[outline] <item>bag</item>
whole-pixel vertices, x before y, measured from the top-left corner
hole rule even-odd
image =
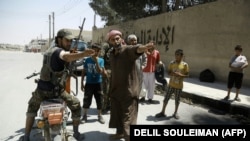
[[[143,82],[142,81],[142,86],[139,97],[145,97],[147,94],[147,89],[146,91],[145,86]]]
[[[215,76],[213,72],[209,69],[206,69],[200,73],[199,80],[202,82],[214,82],[215,80]]]

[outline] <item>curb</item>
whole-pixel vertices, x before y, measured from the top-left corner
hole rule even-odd
[[[250,106],[241,103],[230,101],[226,101],[222,99],[216,99],[207,97],[194,94],[193,94],[183,91],[183,93],[181,97],[184,98],[189,99],[192,103],[196,104],[200,104],[206,106],[207,106],[218,109],[230,114],[235,115],[242,115],[248,118],[250,118]]]

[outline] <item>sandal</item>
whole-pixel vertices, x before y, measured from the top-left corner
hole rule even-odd
[[[85,139],[85,135],[78,132],[75,132],[73,135],[74,138],[78,141]]]
[[[156,118],[166,117],[166,115],[161,112],[155,115]]]
[[[173,116],[175,119],[179,119],[180,117],[177,113],[175,114],[173,114]]]
[[[242,100],[238,97],[233,100],[235,100],[239,102]]]
[[[227,96],[223,99],[225,100],[229,100],[230,98],[231,97]]]

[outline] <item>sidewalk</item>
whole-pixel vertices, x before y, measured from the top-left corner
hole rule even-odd
[[[228,101],[224,100],[224,98],[227,94],[227,85],[226,83],[218,82],[211,83],[207,82],[202,82],[197,78],[186,78],[184,81],[183,95],[182,97],[187,99],[196,104],[200,104],[204,106],[209,106],[217,109],[222,110],[231,114],[238,114],[243,115],[249,118],[250,118],[250,88],[246,87],[241,88],[239,96],[241,100],[241,102],[234,101],[235,93],[235,88],[233,88],[230,95],[230,99]],[[169,82],[169,78],[165,78],[168,80]]]
[[[158,104],[154,104],[140,103],[139,108],[138,120],[137,124],[140,125],[200,125],[207,124],[212,125],[218,123],[225,125],[237,125],[239,124],[237,120],[235,120],[229,116],[231,114],[221,114],[213,116],[209,115],[214,111],[207,112],[207,110],[201,111],[199,107],[205,105],[211,106],[225,111],[231,109],[231,113],[235,114],[239,112],[244,115],[247,113],[249,116],[250,106],[250,88],[242,88],[240,95],[242,102],[228,101],[223,100],[227,93],[226,85],[223,83],[214,82],[216,83],[209,83],[201,82],[197,79],[193,78],[186,78],[184,81],[183,98],[185,97],[195,104],[201,104],[197,106],[191,106],[183,101],[181,104],[182,106],[179,111],[180,116],[186,118],[182,118],[178,121],[171,116],[176,102],[172,99],[170,99],[166,113],[168,116],[164,118],[156,119],[155,114],[159,112],[162,105],[163,97],[162,95],[166,93],[158,94],[154,95],[154,100],[159,102]],[[93,99],[92,105],[88,112],[88,122],[80,125],[79,131],[85,135],[84,141],[109,141],[109,135],[113,134],[117,131],[113,128],[108,128],[110,116],[110,113],[102,114],[105,120],[105,124],[100,124],[97,119],[97,111],[95,105],[96,104],[94,98]],[[78,98],[82,101],[83,97],[83,93],[79,91]],[[72,126],[69,123],[68,131],[73,134]],[[234,98],[235,93],[231,93],[231,98]],[[124,138],[119,140],[113,140],[116,141],[124,141]],[[165,79],[169,80],[168,78]],[[33,137],[36,138],[36,136]]]
[[[231,113],[236,114],[240,112],[244,115],[249,114],[250,108],[250,89],[243,87],[240,94],[241,102],[232,101],[233,100],[235,93],[231,93],[232,100],[228,101],[223,100],[227,93],[226,84],[217,82],[213,83],[209,83],[201,82],[197,79],[193,78],[186,78],[184,81],[183,98],[188,99],[195,104],[201,104],[197,106],[188,106],[191,105],[182,101],[182,108],[180,108],[180,117],[186,117],[178,121],[171,117],[174,107],[174,99],[170,100],[166,111],[167,117],[161,119],[157,119],[153,116],[159,112],[162,105],[163,95],[166,92],[154,95],[154,100],[161,102],[158,104],[154,104],[140,103],[140,108],[138,116],[138,125],[203,125],[204,123],[213,125],[218,121],[213,119],[214,117],[207,114],[206,109],[204,113],[199,110],[194,110],[195,108],[190,107],[199,107],[205,105],[209,106],[226,111],[226,113]],[[113,128],[108,128],[109,121],[110,115],[109,113],[103,115],[104,119],[106,120],[105,124],[101,124],[97,121],[96,108],[94,107],[90,109],[88,115],[88,122],[83,124],[78,129],[85,134],[85,141],[100,141],[98,140],[106,141],[110,141],[108,138],[110,134],[114,134],[117,131]],[[228,114],[218,114],[218,120],[220,124],[227,125],[227,124],[234,125],[238,124],[232,119],[228,119],[227,116]],[[84,96],[79,95],[81,100]],[[93,105],[95,102],[93,99]],[[208,120],[211,120],[210,124]],[[124,141],[122,139],[118,141]],[[168,78],[165,79],[169,80]]]

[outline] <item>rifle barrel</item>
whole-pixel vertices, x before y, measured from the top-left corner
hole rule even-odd
[[[39,72],[37,73],[33,73],[30,75],[25,78],[28,79],[29,79],[41,73]]]

